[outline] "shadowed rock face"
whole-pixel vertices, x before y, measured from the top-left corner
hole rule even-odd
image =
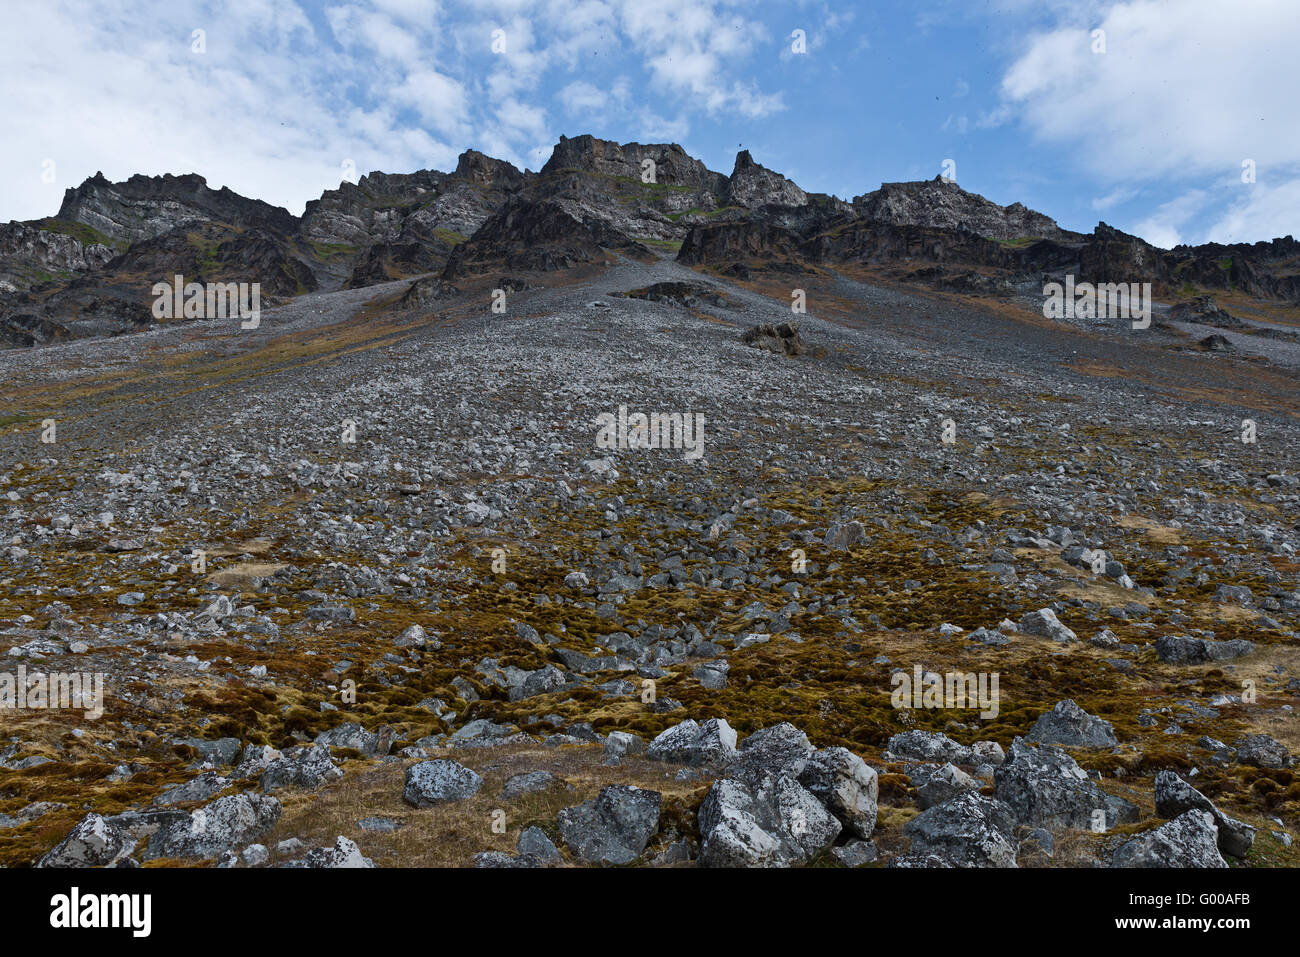
[[[471,239],[455,248],[442,274],[444,280],[450,281],[467,276],[498,270],[546,271],[605,261],[604,247],[619,248],[632,252],[639,246],[601,221],[587,222],[561,201],[546,200],[538,202],[518,198],[489,218]]]

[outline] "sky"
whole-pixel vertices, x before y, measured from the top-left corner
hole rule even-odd
[[[65,191],[100,170],[114,182],[130,175],[199,172],[210,184],[302,212],[305,201],[371,170],[453,169],[459,152],[470,147],[536,171],[561,135],[591,134],[621,142],[677,142],[713,169],[729,174],[739,148],[808,189],[850,199],[886,183],[953,174],[959,185],[1004,205],[1018,201],[1082,232],[1104,221],[1163,247],[1204,242],[1249,242],[1300,233],[1300,0],[786,0],[0,0],[0,130],[0,221],[54,215]]]

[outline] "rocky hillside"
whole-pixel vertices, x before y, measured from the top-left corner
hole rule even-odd
[[[452,252],[453,284],[436,276],[304,294],[267,311],[258,329],[210,321],[0,353],[0,670],[37,689],[46,675],[102,675],[102,695],[6,710],[0,752],[0,867],[370,867],[1272,868],[1299,864],[1300,550],[1300,354],[1284,340],[1247,335],[1238,308],[1200,299],[1145,331],[1050,322],[1016,303],[854,279],[852,268],[809,267],[791,221],[746,220],[728,256],[780,248],[779,269],[725,276],[638,251],[570,199],[516,195]],[[597,422],[643,414],[691,423],[645,447],[602,443]],[[941,244],[941,227],[855,223],[853,243],[886,242],[890,231]],[[1224,330],[1239,352],[1200,349],[1207,327]],[[791,268],[807,294],[808,314],[791,319]],[[504,314],[485,311],[487,284],[509,290]],[[969,233],[971,256],[1003,244]]]

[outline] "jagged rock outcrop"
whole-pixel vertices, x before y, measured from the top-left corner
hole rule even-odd
[[[1255,828],[1223,813],[1202,793],[1171,771],[1162,771],[1157,774],[1154,784],[1154,795],[1156,811],[1161,817],[1175,819],[1188,810],[1201,810],[1210,814],[1217,830],[1217,846],[1222,853],[1238,858],[1245,857],[1254,842]]]
[[[133,242],[158,236],[180,227],[209,222],[215,222],[263,230],[287,237],[297,227],[297,219],[286,210],[259,200],[246,198],[225,187],[215,191],[208,187],[205,178],[197,174],[151,176],[135,175],[123,182],[112,183],[99,172],[76,187],[66,190],[58,215],[59,219],[86,224],[112,239]]]
[[[1029,237],[1068,241],[1082,237],[1062,229],[1049,217],[1017,203],[1003,207],[977,194],[966,191],[954,182],[937,175],[934,180],[883,184],[878,190],[854,198],[852,205],[856,214],[869,222],[898,226],[915,226],[971,232],[990,239],[1011,240]]]
[[[321,256],[341,255],[354,260],[346,285],[357,287],[443,267],[452,248],[476,231],[489,217],[533,178],[510,164],[469,149],[460,155],[454,172],[423,170],[408,174],[367,173],[354,184],[346,182],[306,205],[299,232],[304,243]]]
[[[995,796],[1010,807],[1020,823],[1051,828],[1093,828],[1095,824],[1110,830],[1117,824],[1134,823],[1138,820],[1137,808],[1129,802],[1108,794],[1089,778],[1085,771],[1064,751],[1049,745],[1029,746],[1020,738],[1015,738],[1005,761],[995,772]]]
[[[927,809],[904,825],[903,832],[911,838],[911,850],[913,854],[938,856],[952,866],[967,867],[1015,867],[1018,845],[1015,835],[1016,820],[1012,809],[1001,801],[968,791],[953,799]]]
[[[129,332],[154,322],[139,286],[182,275],[190,282],[258,282],[267,304],[316,290],[357,287],[439,271],[449,281],[490,271],[554,270],[610,261],[609,250],[648,261],[654,254],[644,243],[678,249],[678,261],[744,279],[759,273],[797,275],[848,264],[884,270],[887,277],[965,293],[1011,295],[1017,285],[1074,275],[1078,283],[1151,282],[1157,296],[1188,289],[1236,289],[1261,298],[1300,301],[1299,245],[1291,236],[1253,244],[1212,244],[1163,250],[1100,222],[1090,235],[1072,232],[1023,204],[1000,205],[944,179],[889,184],[849,201],[805,190],[741,150],[729,176],[712,170],[677,144],[624,144],[587,135],[561,138],[539,174],[471,150],[463,152],[452,172],[369,173],[309,201],[302,217],[224,188],[215,191],[197,174],[132,177],[115,184],[99,173],[66,192],[57,218],[0,227],[0,345],[32,345],[71,337]],[[1242,324],[1225,313],[1201,311],[1186,318],[1237,328]],[[1228,352],[1216,339],[1203,348]]]
[[[1186,811],[1176,818],[1121,845],[1113,854],[1112,866],[1119,868],[1224,868],[1228,866],[1217,847],[1218,835],[1213,816],[1205,810],[1193,809]]]
[[[727,185],[726,199],[729,204],[746,208],[752,208],[770,204],[801,206],[808,202],[808,194],[787,178],[756,163],[747,149],[737,154],[733,171]]]
[[[51,219],[42,221],[40,225],[16,222],[0,225],[0,283],[5,283],[14,288],[5,291],[21,290],[44,281],[56,279],[58,274],[68,271],[87,272],[102,268],[116,255],[111,247],[101,242],[84,242],[75,237],[76,225]]]
[[[679,144],[622,144],[588,135],[570,138],[562,135],[539,175],[542,179],[573,170],[610,177],[630,179],[642,183],[645,160],[653,163],[653,185],[689,189],[693,191],[721,194],[727,185],[727,178],[710,170],[700,161],[688,155]]]

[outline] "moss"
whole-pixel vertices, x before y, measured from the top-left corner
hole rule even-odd
[[[115,240],[90,226],[79,222],[52,217],[48,217],[33,223],[39,229],[49,232],[67,235],[79,242],[84,246],[97,244],[106,246],[116,251],[123,251],[128,244],[122,240]]]

